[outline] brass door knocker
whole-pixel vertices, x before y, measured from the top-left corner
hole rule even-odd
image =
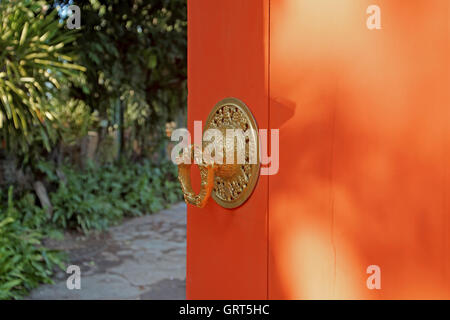
[[[227,208],[234,208],[240,206],[250,197],[257,183],[260,171],[259,150],[259,138],[257,124],[249,108],[241,100],[234,98],[227,98],[215,104],[207,119],[204,128],[204,132],[209,129],[218,129],[225,136],[229,129],[241,129],[245,137],[241,142],[224,138],[224,155],[227,148],[233,148],[235,156],[233,163],[206,163],[204,159],[198,156],[201,152],[200,148],[192,145],[189,150],[191,163],[195,162],[199,166],[201,179],[201,188],[198,194],[193,191],[190,176],[191,164],[182,163],[178,165],[178,178],[180,182],[186,203],[203,208],[211,196],[221,206]],[[239,162],[237,152],[239,142],[241,148],[244,152],[244,162]],[[257,154],[250,162],[251,150]],[[202,147],[206,146],[205,140]]]

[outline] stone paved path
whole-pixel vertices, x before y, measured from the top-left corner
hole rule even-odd
[[[185,299],[186,223],[186,207],[183,202],[158,213],[137,218],[129,219],[119,226],[111,228],[108,232],[86,237],[78,235],[68,234],[64,240],[45,243],[51,247],[61,249],[69,253],[70,263],[81,267],[81,290],[68,290],[66,286],[66,280],[69,275],[62,271],[55,274],[55,285],[44,285],[32,291],[28,299]]]

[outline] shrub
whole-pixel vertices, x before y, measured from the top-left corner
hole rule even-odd
[[[79,229],[86,233],[90,230],[103,230],[119,221],[125,216],[137,216],[158,211],[169,205],[182,199],[180,189],[176,180],[176,167],[170,163],[165,163],[157,167],[148,162],[141,164],[130,164],[118,166],[111,165],[98,168],[90,164],[84,171],[78,171],[66,166],[63,170],[66,177],[65,181],[57,181],[56,175],[52,175],[54,183],[58,184],[56,191],[50,194],[51,201],[53,206],[53,216],[52,220],[56,227],[61,228]]]
[[[62,256],[54,251],[47,249],[41,245],[41,241],[43,234],[35,229],[31,229],[27,224],[37,223],[25,216],[26,224],[23,220],[24,217],[13,202],[13,193],[11,187],[8,193],[7,207],[0,206],[0,299],[15,299],[20,298],[30,290],[36,287],[41,283],[51,283],[51,277],[55,266],[62,266]],[[31,200],[27,195],[28,199],[21,199],[20,202],[26,202]],[[31,210],[40,210],[35,206],[30,206]],[[39,217],[40,212],[34,217]]]
[[[53,99],[60,99],[60,88],[65,87],[68,82],[78,83],[78,79],[86,68],[72,62],[76,55],[74,48],[70,48],[76,37],[75,32],[66,29],[58,18],[58,11],[49,9],[45,0],[26,1],[0,1],[0,117],[1,121],[0,130],[0,138],[8,149],[16,152],[20,150],[26,154],[30,151],[30,147],[49,151],[57,136],[53,126],[55,122],[49,102]]]
[[[65,229],[77,229],[86,233],[92,230],[103,230],[119,221],[126,216],[137,216],[158,211],[169,205],[182,199],[181,192],[176,179],[176,167],[169,162],[156,166],[147,161],[141,164],[133,164],[97,167],[91,164],[84,170],[77,170],[71,167],[63,167],[65,178],[60,181],[53,166],[49,163],[39,163],[37,167],[45,177],[51,189],[50,196],[53,207],[53,216],[50,224],[46,211],[37,204],[36,197],[31,193],[25,193],[14,199],[12,186],[6,195],[0,194],[1,201],[6,205],[0,205],[0,299],[19,299],[41,283],[50,283],[55,266],[63,267],[63,254],[44,248],[41,242],[44,237],[59,235]]]

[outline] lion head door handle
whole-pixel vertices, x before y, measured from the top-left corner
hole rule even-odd
[[[251,195],[257,183],[260,169],[259,152],[259,138],[257,124],[249,108],[241,101],[235,98],[226,98],[216,104],[207,118],[204,128],[204,133],[209,129],[216,129],[220,131],[223,137],[223,155],[227,154],[226,150],[232,150],[234,158],[231,164],[226,157],[222,163],[205,162],[202,156],[202,151],[200,147],[191,145],[189,149],[191,164],[182,163],[178,165],[178,176],[186,203],[202,208],[211,196],[221,206],[227,208],[234,208],[243,204]],[[194,159],[200,170],[201,184],[200,192],[196,195],[191,186],[190,171]],[[239,134],[229,139],[230,132]],[[203,149],[208,144],[203,140]]]

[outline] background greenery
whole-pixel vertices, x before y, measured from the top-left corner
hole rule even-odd
[[[186,82],[186,29],[187,25],[186,0],[113,0],[105,1],[1,0],[0,5],[0,271],[0,299],[21,298],[40,283],[50,282],[54,267],[63,266],[64,256],[44,247],[43,238],[60,236],[66,231],[87,233],[93,230],[104,230],[127,216],[135,216],[155,212],[181,199],[174,165],[167,159],[170,131],[176,126],[184,126],[187,93]],[[69,30],[65,24],[70,3],[81,7],[81,30]]]

